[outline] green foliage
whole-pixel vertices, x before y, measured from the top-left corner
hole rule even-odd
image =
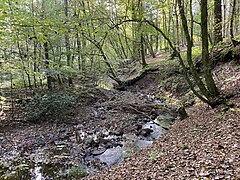
[[[192,55],[193,59],[201,55],[202,50],[201,46],[197,46],[193,48],[192,51]],[[181,53],[182,55],[183,60],[187,60],[187,55],[186,51],[185,51]]]
[[[0,102],[3,101],[5,101],[7,99],[5,98],[6,97],[0,96]]]
[[[166,169],[170,169],[174,168],[174,165],[172,164],[167,164],[166,167]]]
[[[68,108],[76,102],[76,99],[72,96],[66,93],[62,92],[57,92],[55,93],[51,93],[42,95],[38,95],[34,97],[28,106],[30,106],[30,109],[31,111],[29,115],[28,120],[33,121],[40,119],[43,117],[47,116],[51,116],[59,118],[64,115],[67,111]]]
[[[110,90],[113,89],[113,84],[109,82],[101,81],[100,80],[97,84],[97,86],[101,88]]]
[[[155,160],[164,155],[163,153],[155,152],[157,151],[153,151],[149,153],[148,158],[150,160]]]
[[[68,172],[68,177],[72,179],[76,179],[80,177],[85,177],[87,174],[86,170],[81,166],[77,166],[79,167],[72,167]]]
[[[183,150],[189,149],[189,145],[187,144],[183,144],[182,147]]]

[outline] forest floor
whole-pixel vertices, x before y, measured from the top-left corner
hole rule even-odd
[[[70,108],[66,116],[60,120],[52,119],[45,117],[38,123],[29,123],[20,118],[12,119],[10,110],[1,114],[0,137],[0,178],[17,179],[45,178],[64,179],[64,169],[76,167],[80,164],[88,166],[84,159],[87,155],[97,151],[105,151],[107,147],[113,147],[119,145],[123,134],[132,133],[138,134],[139,127],[159,115],[153,105],[152,97],[157,97],[164,100],[168,107],[174,108],[179,105],[185,104],[189,117],[183,120],[176,120],[169,131],[149,147],[134,154],[121,163],[105,169],[101,164],[91,164],[92,167],[102,170],[98,173],[89,175],[85,179],[194,179],[240,179],[240,81],[240,73],[239,60],[224,63],[215,67],[214,74],[218,86],[223,94],[233,94],[228,103],[234,105],[229,108],[222,106],[212,109],[195,98],[189,90],[179,70],[179,66],[176,60],[161,63],[157,72],[151,72],[132,86],[127,87],[127,91],[116,91],[97,89],[88,89],[88,99],[84,96],[78,98],[78,102]],[[102,142],[101,137],[107,134],[115,136],[119,139],[112,139]],[[65,179],[72,179],[67,175]],[[41,170],[37,169],[40,165]],[[59,169],[63,170],[60,174]]]
[[[209,179],[231,179],[236,180],[240,179],[240,78],[239,59],[237,65],[233,62],[218,65],[214,70],[215,79],[219,88],[223,94],[231,93],[235,95],[229,99],[228,103],[233,105],[232,109],[221,106],[214,109],[200,102],[197,102],[193,105],[186,109],[189,117],[181,121],[176,121],[170,130],[165,134],[150,147],[134,155],[123,163],[116,165],[97,174],[87,177],[86,179],[153,179]]]
[[[234,104],[234,108],[227,110],[222,106],[213,109],[201,103],[197,103],[193,106],[187,109],[189,116],[190,117],[182,121],[177,121],[167,133],[160,139],[155,142],[152,147],[150,147],[133,156],[123,163],[105,170],[100,173],[90,177],[85,178],[88,179],[192,179],[240,179],[240,96],[239,91],[240,83],[239,74],[235,82],[228,84],[228,90],[238,92],[229,102]]]

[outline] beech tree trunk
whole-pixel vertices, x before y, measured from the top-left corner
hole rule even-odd
[[[213,101],[212,98],[216,98],[219,94],[218,90],[213,79],[212,73],[211,64],[209,57],[208,44],[208,29],[207,18],[208,14],[207,9],[207,0],[201,0],[201,28],[202,46],[202,58],[204,71],[204,75],[206,84],[208,91],[207,98],[211,101]],[[215,102],[211,102],[209,103],[213,103]]]
[[[67,31],[65,34],[65,40],[66,52],[67,62],[67,66],[70,66],[71,68],[71,59],[70,48],[70,44],[69,35]],[[66,0],[64,1],[65,5],[65,10],[64,8],[65,12],[66,22],[68,21],[68,0]],[[73,84],[72,80],[71,75],[69,75],[68,80],[69,87],[70,86],[74,85]]]
[[[230,23],[230,35],[231,41],[233,46],[236,46],[239,42],[234,39],[234,36],[233,27],[235,15],[236,5],[236,0],[233,0],[232,9],[232,11]]]
[[[222,41],[223,41],[222,32],[222,13],[221,0],[214,0],[214,44],[216,44]]]

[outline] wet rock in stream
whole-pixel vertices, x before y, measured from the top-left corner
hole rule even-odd
[[[138,135],[134,134],[123,134],[122,136],[110,135],[104,137],[112,142],[116,141],[116,137],[118,140],[118,144],[113,145],[113,147],[109,148],[107,148],[105,144],[100,143],[99,145],[101,148],[93,150],[91,153],[85,156],[85,161],[95,162],[94,165],[96,164],[96,161],[99,161],[99,164],[104,164],[108,167],[121,162],[126,158],[139,151],[140,150],[152,145],[154,140],[159,138],[160,136],[166,132],[166,130],[160,126],[153,122],[149,122],[141,126],[140,132]],[[148,131],[150,133],[145,133]],[[92,163],[87,163],[90,164]]]
[[[96,157],[97,158],[102,162],[106,164],[108,166],[110,166],[118,163],[123,161],[124,160],[123,155],[123,150],[122,148],[118,146],[119,147],[115,147],[108,149],[102,154]]]
[[[18,158],[20,160],[15,164],[19,164],[27,159],[26,164],[29,164],[27,171],[31,170],[32,175],[24,179],[38,178],[55,179],[59,177],[67,177],[71,174],[82,171],[81,166],[89,173],[99,171],[105,168],[121,162],[126,158],[131,156],[137,152],[152,145],[155,140],[161,137],[176,119],[176,115],[175,111],[165,105],[165,102],[155,101],[156,97],[136,94],[131,92],[118,92],[113,94],[109,91],[110,95],[105,100],[101,100],[86,108],[85,114],[81,114],[73,125],[60,125],[40,127],[30,127],[29,130],[19,131],[18,136],[10,133],[8,139],[14,139],[13,143],[17,146],[6,146],[8,141],[3,139],[0,145],[0,163],[2,158],[6,163]],[[5,164],[4,167],[16,166],[12,164]],[[1,167],[0,170],[0,179],[8,169],[1,174]],[[75,170],[70,170],[72,168]]]
[[[147,130],[151,131],[149,135],[149,136],[146,137],[146,140],[154,140],[159,138],[160,136],[161,135],[167,131],[165,129],[160,126],[152,122],[149,122],[142,126],[142,130]]]

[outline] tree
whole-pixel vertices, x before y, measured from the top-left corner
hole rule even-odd
[[[231,41],[233,46],[237,46],[236,45],[240,43],[236,40],[235,40],[233,31],[233,27],[235,15],[235,11],[237,3],[236,2],[238,1],[234,0],[233,1],[232,6],[232,10],[230,22],[230,35]]]
[[[111,0],[107,1],[101,0],[93,0],[89,1],[77,0],[66,0],[62,1],[58,0],[25,0],[21,4],[19,0],[13,1],[5,0],[0,2],[1,9],[0,14],[0,44],[1,42],[0,54],[8,60],[15,69],[16,76],[20,76],[22,82],[26,87],[31,86],[37,88],[41,84],[46,83],[50,89],[54,89],[56,84],[52,82],[57,80],[61,83],[66,83],[71,84],[71,78],[70,74],[75,74],[82,79],[86,77],[96,77],[101,78],[109,75],[118,82],[122,83],[119,76],[123,71],[119,70],[122,64],[129,59],[133,58],[137,59],[136,63],[141,63],[143,67],[147,65],[145,58],[149,55],[153,57],[162,50],[166,51],[171,50],[179,59],[183,69],[186,78],[191,88],[197,96],[205,102],[212,104],[216,103],[218,96],[218,92],[211,73],[207,36],[213,32],[214,38],[215,43],[220,42],[221,27],[221,1],[217,0],[209,2],[214,2],[214,6],[209,6],[208,12],[205,12],[206,6],[201,8],[197,0],[184,1],[180,0],[164,0],[160,1],[152,0],[119,0],[121,1]],[[226,21],[229,25],[225,34],[234,42],[239,22],[239,9],[234,8],[240,4],[235,0],[231,0],[233,6],[230,6],[230,0],[225,0],[223,3],[227,10],[232,9],[231,13],[226,12],[222,12]],[[202,54],[204,65],[204,74],[199,74],[194,64],[192,52],[193,46],[193,41],[196,46],[202,41]],[[178,46],[187,44],[187,62],[183,61]],[[1,58],[3,66],[6,62]],[[124,71],[128,65],[125,64]],[[202,28],[195,28],[200,25]],[[202,14],[200,10],[204,10]],[[206,0],[203,3],[207,4]]]
[[[70,46],[69,33],[68,26],[67,29],[65,33],[65,38],[66,54],[67,62],[67,66],[71,67],[71,57]],[[66,19],[65,23],[67,24],[68,22],[68,0],[64,0],[65,7],[64,10],[65,15]],[[69,76],[68,79],[69,86],[73,85],[72,79],[73,78]]]
[[[211,63],[209,58],[208,41],[208,25],[207,21],[208,17],[207,4],[207,0],[201,0],[201,28],[202,46],[202,56],[204,75],[207,88],[207,97],[209,101],[209,103],[214,105],[216,103],[216,98],[218,98],[219,93],[217,88],[213,79],[212,72]],[[221,41],[221,38],[220,39]]]
[[[187,43],[187,60],[190,70],[188,70],[179,51],[173,44],[170,38],[157,26],[152,22],[146,20],[144,21],[153,27],[163,36],[177,56],[183,69],[183,72],[188,83],[191,89],[196,96],[204,102],[208,104],[212,107],[214,107],[220,103],[223,103],[219,95],[219,93],[212,76],[211,70],[211,66],[209,58],[208,49],[208,38],[207,33],[208,35],[207,18],[207,0],[201,0],[201,20],[202,44],[203,48],[202,49],[202,59],[203,63],[204,75],[206,86],[203,82],[200,76],[197,72],[192,60],[192,47],[193,45],[191,36],[189,32],[187,20],[184,10],[184,7],[181,0],[178,1],[179,10],[182,22],[182,25]],[[190,79],[191,74],[195,82]],[[198,89],[193,85],[195,84],[197,85]]]
[[[222,41],[223,41],[222,30],[222,6],[221,1],[223,0],[214,0],[214,44],[216,44]]]

